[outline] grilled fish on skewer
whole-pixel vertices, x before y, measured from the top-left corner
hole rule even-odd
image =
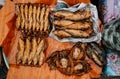
[[[25,22],[25,30],[27,33],[27,31],[29,27],[29,23],[27,22],[29,21]]]
[[[38,21],[36,24],[36,31],[39,31],[40,27],[40,23]]]
[[[21,26],[21,22],[20,24],[21,20],[20,16],[18,16],[16,20],[16,26],[18,30]]]
[[[56,26],[57,24],[57,27],[68,29],[78,29],[76,30],[81,29],[87,29],[91,27],[91,23],[89,22],[75,22],[67,20],[56,20],[53,22]]]
[[[72,35],[63,30],[56,30],[52,32],[54,33],[52,34],[54,34],[60,38],[65,38],[73,36]]]
[[[21,63],[24,52],[25,47],[23,46],[25,45],[23,40],[21,39],[19,39],[18,43],[19,47],[19,51],[17,55],[17,64]]]
[[[38,38],[37,41],[38,45],[40,43],[41,39],[42,38]]]
[[[40,53],[44,51],[45,47],[45,40],[43,40],[45,39],[41,40],[37,47],[37,50],[33,60],[34,64],[34,66],[37,62],[38,57],[40,54]]]
[[[36,25],[36,18],[37,10],[35,5],[33,8],[33,25],[32,30],[35,31]]]
[[[55,12],[54,12],[53,16],[54,14],[54,16],[66,19],[71,20],[77,21],[78,20],[82,20],[90,17],[91,16],[92,16],[91,12],[88,10],[86,10],[78,12],[72,12],[64,10],[60,10]]]
[[[15,5],[16,10],[16,14],[19,15],[21,14],[20,9],[20,5]]]
[[[31,4],[29,7],[29,29],[30,31],[32,27],[32,23],[33,19],[32,21],[33,9]]]
[[[30,41],[27,37],[26,42],[26,43],[25,47],[26,45],[23,58],[22,63],[23,64],[27,63],[27,59],[28,59],[30,53],[31,45]]]
[[[37,15],[36,19],[37,17],[37,22],[41,21],[40,20],[40,19],[41,7],[42,6],[38,5],[37,11]]]
[[[21,4],[20,7],[21,17],[23,21],[24,18],[24,4]]]
[[[35,31],[36,25],[36,21],[33,22],[33,26],[32,29],[34,33]]]
[[[41,10],[41,6],[39,4],[37,11],[37,22],[36,27],[37,25],[36,30],[39,31],[40,27],[40,18]]]
[[[39,59],[39,55],[35,55],[37,56],[34,56],[33,63],[35,65],[36,65]],[[41,41],[39,37],[37,40],[37,48],[38,50],[38,45],[40,42]]]
[[[40,31],[42,31],[44,27],[43,24],[44,17],[45,11],[45,5],[43,5],[41,10],[40,21]]]
[[[28,61],[29,66],[30,65],[35,55],[37,49],[37,45],[36,38],[33,38],[32,41],[32,50],[29,56]]]
[[[25,5],[25,22],[26,20],[25,25],[25,30],[29,29],[28,28],[28,13],[29,15],[28,10],[28,5]]]
[[[37,8],[34,4],[33,9],[33,21],[36,21],[36,16],[37,12]]]
[[[38,54],[45,49],[45,39],[42,39],[38,45],[36,55],[40,55]]]
[[[25,25],[25,21],[24,18],[21,22],[21,29],[24,29]]]
[[[33,61],[33,65],[36,65],[38,63],[39,59],[39,55],[38,55],[34,57]]]
[[[45,57],[45,55],[43,51],[40,53],[39,60],[39,65],[41,66],[43,64]]]
[[[50,8],[47,6],[45,14],[45,18],[44,27],[44,31],[48,31],[46,30],[49,29],[49,16]]]
[[[28,13],[29,15],[28,10],[28,5],[25,5],[25,18],[27,21],[28,17]]]
[[[24,7],[23,3],[20,7],[21,14],[21,18],[22,22],[21,24],[21,28],[22,30],[25,26],[25,22],[24,11]]]
[[[16,20],[16,26],[18,30],[21,26],[20,27],[21,23],[21,19],[20,10],[20,6],[18,5],[16,5],[16,9],[17,11],[16,12],[18,16]]]

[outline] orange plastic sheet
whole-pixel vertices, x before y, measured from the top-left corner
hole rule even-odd
[[[84,2],[85,3],[90,3],[90,0],[63,0],[68,3],[69,3],[70,6],[74,5],[78,3]]]
[[[63,74],[62,74],[57,70],[49,70],[47,63],[45,63],[41,66],[43,67],[35,67],[23,66],[19,66],[15,64],[16,53],[18,52],[17,45],[18,45],[18,41],[20,34],[16,29],[15,26],[15,22],[16,18],[15,13],[15,3],[42,3],[50,5],[52,7],[54,7],[56,4],[56,0],[15,0],[13,1],[7,0],[4,6],[0,11],[0,46],[2,46],[4,47],[4,51],[6,55],[9,59],[10,63],[10,68],[7,75],[7,79],[90,79],[94,77],[94,78],[98,78],[99,77],[101,72],[102,72],[102,69],[99,67],[92,61],[86,57],[86,59],[91,65],[92,70],[88,73],[83,75],[84,76],[67,76]],[[57,41],[52,38],[48,37],[47,39],[46,37],[47,47],[47,48],[45,52],[47,57],[53,52],[57,50],[69,49],[75,44],[71,43],[62,43]],[[78,3],[78,1],[82,2],[86,2],[87,1],[85,0],[76,0],[76,2],[73,0],[73,3],[76,4]],[[91,1],[87,0],[89,3]],[[68,3],[69,5],[69,2]]]

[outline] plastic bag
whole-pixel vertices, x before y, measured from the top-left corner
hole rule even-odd
[[[99,24],[98,24],[98,13],[97,13],[97,10],[95,6],[89,3],[89,4],[86,4],[86,3],[80,3],[70,7],[71,7],[67,8],[66,7],[63,7],[64,5],[61,5],[62,3],[61,2],[56,5],[59,6],[59,8],[57,6],[56,9],[54,9],[54,11],[57,11],[57,10],[67,10],[67,11],[75,12],[87,8],[90,9],[90,11],[92,12],[92,16],[91,19],[92,19],[92,23],[93,23],[93,30],[95,31],[92,34],[90,37],[87,38],[73,38],[73,37],[70,37],[70,38],[63,38],[63,39],[60,39],[52,33],[52,31],[54,31],[55,28],[54,28],[54,25],[52,30],[50,34],[50,37],[54,38],[55,39],[62,42],[78,42],[79,40],[80,42],[93,42],[94,41],[94,42],[100,42],[101,39],[101,33],[99,32]],[[67,5],[63,2],[63,4]],[[62,8],[60,8],[60,4]]]

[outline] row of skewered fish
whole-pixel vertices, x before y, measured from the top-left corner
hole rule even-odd
[[[49,20],[50,8],[46,5],[42,4],[44,5],[38,4],[16,4],[16,16],[17,14],[16,25],[17,29],[19,29],[26,33],[28,36],[32,34],[34,34],[34,36],[38,36],[42,35],[42,36],[46,35],[48,36],[49,31],[50,27]]]
[[[45,55],[44,50],[45,52],[46,43],[45,39],[42,39],[33,37],[29,37],[24,39],[21,38],[19,39],[18,44],[18,52],[16,58],[16,63],[19,64],[25,65],[36,66],[41,66],[43,63],[45,59]]]
[[[98,66],[103,67],[104,63],[105,54],[103,50],[95,43],[89,43],[91,44],[83,43],[79,43],[81,42],[77,43],[70,49],[72,50],[65,50],[53,52],[51,56],[47,58],[47,62],[49,67],[51,68],[49,69],[55,69],[59,70],[62,73],[68,75],[82,75],[89,72],[92,68],[91,69],[90,63],[84,58],[87,56],[95,62]]]
[[[54,29],[53,34],[57,36],[59,38],[66,38],[70,37],[81,38],[91,37],[89,36],[91,35],[93,31],[91,19],[90,19],[92,15],[90,10],[86,9],[82,11],[72,12],[64,10],[59,10],[53,13],[54,17],[53,23],[55,28],[55,31]]]

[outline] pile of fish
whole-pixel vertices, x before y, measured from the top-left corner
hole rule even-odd
[[[82,75],[89,72],[91,69],[92,71],[92,69],[89,62],[86,59],[86,57],[91,58],[89,59],[93,60],[94,63],[100,67],[104,67],[103,66],[105,62],[105,53],[103,49],[95,43],[81,43],[79,42],[77,43],[69,50],[56,51],[51,54],[52,55],[48,57],[47,60],[48,65],[52,71],[52,69],[56,69],[58,70],[62,73],[66,75]]]
[[[120,18],[113,20],[105,24],[104,27],[102,34],[102,39],[103,45],[104,45],[108,48],[116,51],[120,51]]]
[[[16,63],[19,64],[26,65],[37,66],[41,66],[43,63],[45,59],[45,56],[44,51],[46,46],[45,45],[46,41],[45,43],[45,39],[39,39],[41,38],[36,39],[35,37],[33,38],[28,37],[27,39],[19,39],[18,46],[19,51],[18,51],[16,59]]]
[[[72,12],[64,10],[60,10],[56,11],[53,13],[54,17],[53,23],[55,28],[55,31],[54,29],[53,34],[57,36],[59,38],[66,38],[70,37],[81,38],[86,38],[91,36],[89,35],[91,35],[93,31],[91,19],[90,19],[92,15],[90,10],[88,9],[86,9],[82,11]]]
[[[48,36],[48,34],[50,30],[50,24],[49,20],[50,8],[46,5],[42,4],[44,5],[36,4],[16,4],[16,16],[17,14],[16,25],[17,29],[22,30],[22,33],[23,31],[25,35],[30,36],[28,35],[41,36]]]
[[[45,38],[48,36],[50,27],[49,20],[50,9],[47,5],[35,4],[16,4],[16,13],[17,17],[16,22],[16,26],[18,30],[21,34],[21,37],[19,38],[18,45],[18,52],[16,56],[16,63],[22,65],[20,64],[24,65],[37,66],[41,66],[43,63],[45,59],[45,54],[44,52],[46,47],[46,43]]]

